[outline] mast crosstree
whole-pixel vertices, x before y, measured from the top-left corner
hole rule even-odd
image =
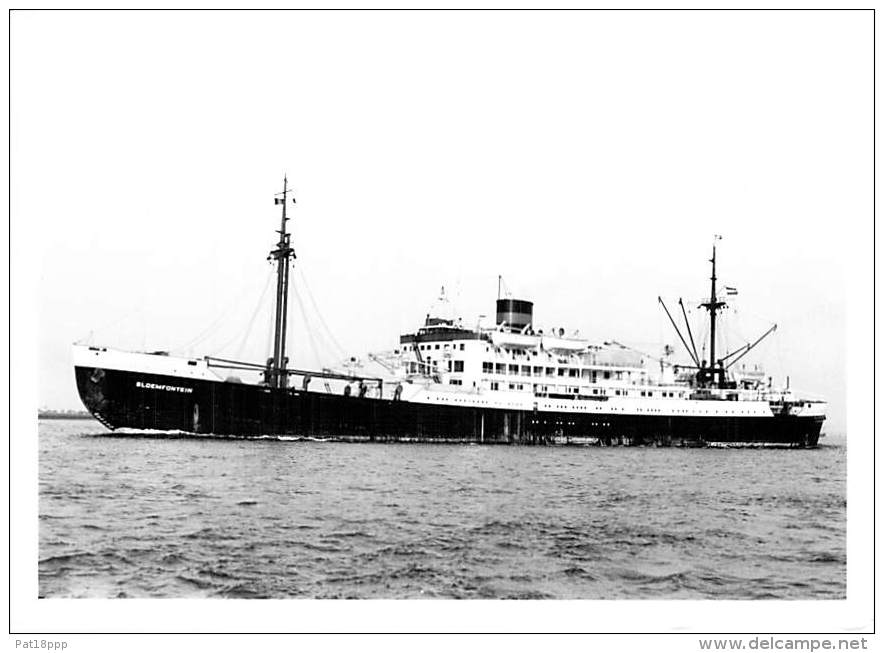
[[[280,237],[275,249],[271,251],[268,260],[277,260],[277,287],[273,357],[268,362],[269,372],[267,380],[272,387],[283,388],[287,386],[288,375],[286,371],[288,360],[285,354],[287,319],[287,310],[290,262],[296,258],[290,241],[291,235],[287,230],[287,199],[290,192],[287,185],[287,176],[285,176],[283,191],[275,195],[274,203],[282,206],[280,229],[277,232]],[[291,202],[296,203],[293,196]]]

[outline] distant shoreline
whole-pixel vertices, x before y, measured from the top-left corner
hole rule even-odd
[[[83,411],[72,411],[70,412],[46,410],[48,411],[38,411],[38,419],[45,419],[49,420],[56,419],[75,419],[79,420],[86,419],[94,419],[90,413]]]

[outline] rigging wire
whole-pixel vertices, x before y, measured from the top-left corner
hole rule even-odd
[[[775,348],[775,354],[777,361],[779,369],[777,370],[780,374],[784,374],[784,370],[788,369],[784,364],[784,360],[785,358],[783,350],[784,347],[782,338],[776,338],[774,346]]]
[[[141,307],[137,305],[116,319],[109,321],[103,325],[95,329],[90,330],[87,336],[75,341],[75,344],[92,344],[94,336],[97,331],[100,335],[102,331],[110,331],[110,329],[119,327],[121,323],[133,317],[136,313],[140,313]]]
[[[239,304],[246,294],[251,288],[247,282],[236,295],[233,295],[231,300],[218,316],[204,329],[194,338],[185,344],[171,349],[174,351],[189,351],[195,346],[203,342],[216,331],[223,319],[226,318],[232,309]]]
[[[229,312],[230,306],[220,314],[202,331],[194,338],[185,344],[171,349],[174,351],[182,351],[187,352],[191,351],[193,347],[203,342],[211,335],[212,335]]]
[[[266,343],[264,349],[265,357],[268,361],[272,361],[272,343],[275,330],[275,326],[274,311],[271,309],[268,319],[268,327]]]
[[[318,347],[319,351],[324,355],[327,354],[334,358],[346,359],[345,355],[336,351],[335,347],[328,338],[328,336],[321,330],[316,330],[313,334],[317,337]]]
[[[266,284],[255,310],[251,318],[247,329],[237,349],[234,357],[239,358],[242,354],[259,312],[264,305],[266,295],[273,277],[273,273],[269,273]]]
[[[315,299],[311,298],[315,314],[325,330],[312,328],[307,308],[303,295],[298,293],[297,278],[292,285],[298,301],[304,323],[304,328],[307,332],[317,365],[322,366],[322,360],[327,354],[334,358],[346,358],[342,348],[338,344],[324,320]],[[299,270],[301,274],[301,283],[305,290],[310,293],[303,273]]]
[[[252,314],[245,332],[241,340],[240,345],[234,358],[239,358],[246,341],[252,329],[256,317],[262,306],[273,276],[272,272],[268,273],[264,288],[258,300],[256,307]],[[237,331],[231,338],[219,347],[214,348],[216,354],[224,351],[229,346],[240,337],[241,332]]]
[[[716,331],[717,335],[720,340],[717,347],[716,359],[720,359],[726,354],[730,352],[729,331],[729,323],[730,321],[725,308],[721,308],[717,318],[718,321]]]
[[[305,289],[320,322],[334,347],[338,350],[338,354],[343,358],[346,358],[346,352],[334,336],[324,319],[303,272],[303,264],[297,268],[298,273],[299,273]]]
[[[298,292],[296,287],[293,283],[292,287],[303,317],[308,338],[311,347],[318,367],[322,367],[322,363],[314,337],[311,329],[309,323],[306,310],[299,292]]]
[[[662,317],[663,319],[662,311],[656,310],[657,321],[658,341],[662,346],[667,346],[664,337],[663,324]]]
[[[706,360],[706,352],[707,344],[709,336],[709,330],[708,326],[704,326],[703,333],[702,342],[700,350],[700,355],[701,361]]]
[[[748,339],[744,335],[744,327],[742,323],[742,312],[738,310],[736,306],[732,306],[731,311],[733,318],[733,323],[732,330],[740,341],[748,342]]]

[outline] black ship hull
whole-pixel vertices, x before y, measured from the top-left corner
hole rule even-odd
[[[92,415],[108,428],[171,431],[224,436],[280,435],[350,440],[545,444],[550,443],[583,443],[668,446],[763,445],[816,447],[824,418],[793,416],[760,417],[609,415],[454,406],[339,395],[295,389],[277,389],[256,385],[147,374],[134,371],[75,367],[76,379],[81,400]]]

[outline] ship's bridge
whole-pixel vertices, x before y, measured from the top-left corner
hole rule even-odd
[[[416,343],[430,343],[447,342],[463,340],[478,340],[482,338],[480,331],[464,328],[461,319],[454,317],[453,307],[448,299],[444,286],[443,286],[438,297],[427,313],[423,325],[414,333],[400,335],[400,345],[412,345]]]
[[[451,323],[437,323],[435,324],[427,324],[419,328],[415,333],[399,335],[400,344],[413,344],[419,342],[445,342],[461,340],[478,340],[484,338],[480,332],[462,327]]]

